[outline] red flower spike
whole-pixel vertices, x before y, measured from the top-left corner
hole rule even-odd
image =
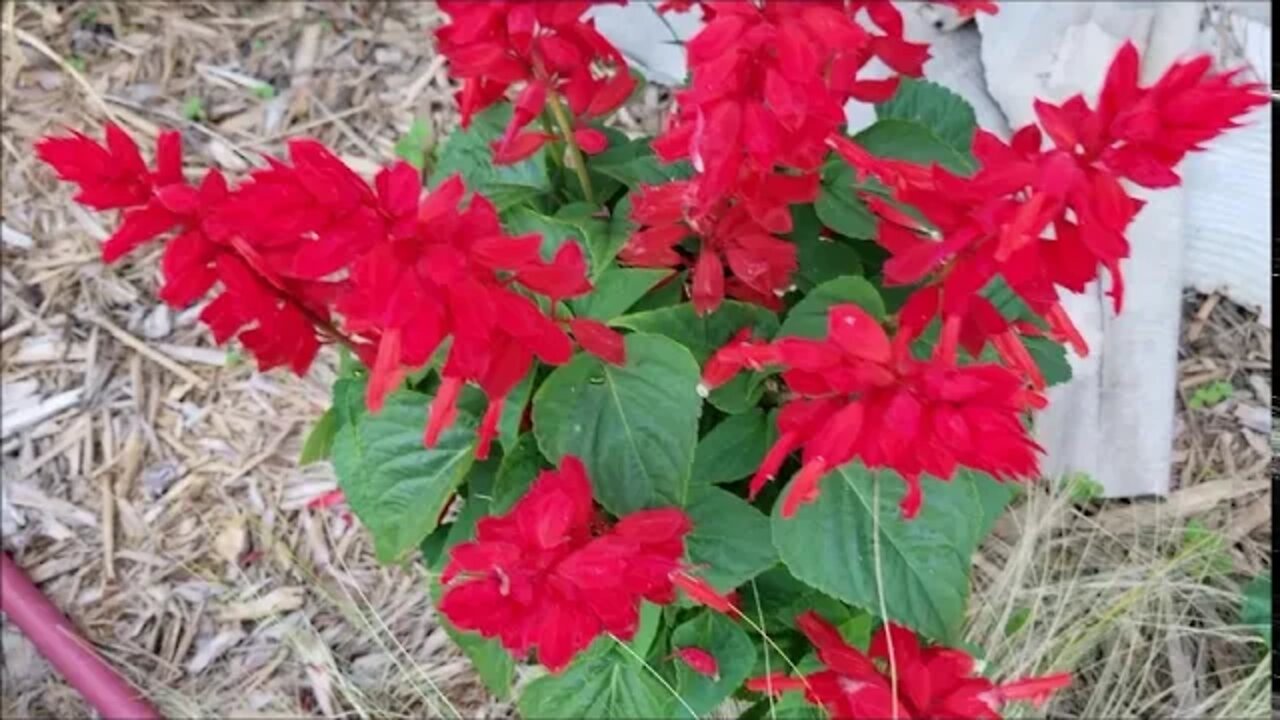
[[[37,144],[37,152],[60,176],[81,186],[76,200],[96,209],[122,209],[124,220],[103,246],[104,260],[112,262],[148,241],[173,234],[161,260],[166,278],[158,294],[168,303],[183,307],[201,298],[221,282],[221,288],[200,316],[221,343],[238,336],[263,370],[285,364],[299,374],[306,371],[319,348],[321,334],[332,338],[334,331],[328,317],[339,284],[300,276],[292,271],[304,254],[337,233],[354,232],[360,237],[375,237],[384,231],[374,194],[346,168],[334,158],[306,152],[306,144],[290,146],[298,149],[297,168],[273,159],[271,168],[254,172],[253,181],[232,190],[217,170],[208,171],[198,186],[188,185],[183,177],[180,136],[168,131],[158,136],[154,171],[148,169],[132,139],[115,125],[107,127],[105,144],[100,145],[82,135],[45,138]],[[315,213],[317,193],[324,196],[325,211]],[[266,212],[288,206],[288,212]]]
[[[856,305],[837,305],[829,309],[827,339],[782,338],[763,349],[753,347],[744,333],[714,354],[703,376],[726,380],[745,364],[744,351],[784,367],[782,378],[789,392],[777,419],[778,436],[748,486],[753,499],[793,451],[802,450],[802,469],[791,482],[783,499],[782,516],[791,518],[800,506],[817,499],[821,478],[831,469],[857,459],[869,468],[889,468],[901,475],[908,489],[901,503],[904,517],[914,517],[921,505],[919,477],[924,472],[944,480],[950,479],[958,466],[984,471],[1001,480],[1024,480],[1037,475],[1036,446],[1020,418],[1041,400],[1017,374],[999,365],[978,364],[958,367],[941,352],[925,362],[912,356],[909,342],[890,340],[876,320]],[[944,333],[958,341],[958,325],[951,323]]]
[[[691,524],[687,516],[677,508],[646,510],[623,517],[613,527],[595,522],[590,483],[582,463],[574,456],[565,456],[557,471],[544,471],[506,515],[483,518],[477,526],[476,539],[453,547],[440,580],[447,586],[438,608],[459,628],[497,639],[518,660],[536,650],[539,662],[557,673],[598,636],[607,633],[629,640],[638,629],[641,599],[665,605],[675,599],[671,574],[677,570]]]
[[[1010,700],[1025,698],[1043,700],[1051,693],[1069,684],[1069,674],[1017,680],[999,686],[974,672],[974,660],[961,650],[937,646],[926,646],[912,631],[886,623],[874,635],[867,655],[847,643],[836,628],[811,610],[797,617],[797,625],[814,646],[825,669],[800,677],[788,677],[781,673],[747,679],[746,689],[773,694],[790,691],[803,691],[806,702],[823,708],[832,718],[970,718],[974,720],[999,720],[999,710]]]
[[[936,166],[925,174],[907,164],[875,158],[849,140],[834,136],[827,141],[861,178],[874,175],[892,190],[894,200],[919,209],[931,228],[874,194],[863,194],[868,205],[881,219],[877,240],[891,255],[883,267],[886,279],[896,284],[929,283],[912,295],[905,336],[915,336],[935,317],[942,316],[948,332],[939,350],[939,359],[948,360],[957,337],[975,355],[988,342],[995,343],[1003,359],[1039,388],[1043,381],[1007,336],[1005,324],[989,322],[987,304],[977,293],[997,274],[1079,354],[1088,351],[1081,336],[1062,312],[1058,300],[1061,287],[1078,293],[1106,267],[1115,310],[1121,309],[1124,285],[1121,263],[1130,253],[1123,233],[1142,205],[1117,182],[1120,176],[1149,187],[1167,187],[1180,182],[1173,168],[1185,154],[1235,124],[1239,117],[1267,100],[1259,85],[1238,83],[1234,73],[1212,74],[1207,56],[1176,63],[1152,87],[1139,86],[1137,49],[1126,43],[1112,62],[1095,110],[1079,95],[1060,104],[1034,103],[1040,126],[1020,129],[1008,145],[984,131],[975,135],[974,152],[981,166],[972,177],[958,177]],[[882,27],[894,29],[893,14],[880,9],[873,20]],[[1042,149],[1042,129],[1054,146]]]
[[[473,114],[501,101],[513,87],[520,86],[511,120],[502,138],[493,145],[495,164],[513,163],[528,157],[554,136],[545,133],[521,130],[542,112],[550,92],[564,97],[578,127],[582,119],[607,115],[621,106],[635,86],[622,55],[583,16],[591,3],[560,0],[541,2],[446,2],[440,4],[450,20],[436,31],[437,49],[447,58],[451,74],[462,81],[459,103],[463,128],[467,127]],[[586,152],[603,151],[605,137],[594,130],[574,134]]]
[[[703,180],[673,182],[658,186],[642,186],[633,201],[631,217],[640,227],[621,250],[619,260],[627,264],[644,267],[678,267],[689,263],[677,246],[690,236],[698,238],[699,244],[692,274],[691,297],[700,314],[713,312],[726,295],[763,305],[777,305],[777,300],[791,285],[791,278],[797,266],[797,253],[794,244],[775,236],[755,216],[769,216],[778,208],[786,215],[789,231],[790,216],[785,203],[774,207],[753,197],[736,202],[722,201],[709,208],[699,206],[698,196],[705,187]],[[767,178],[763,189],[772,188],[768,194],[790,193],[792,198],[804,197],[809,191],[807,182],[795,183],[784,181],[771,185]]]
[[[689,646],[676,649],[670,657],[679,659],[696,672],[709,678],[718,683],[720,678],[718,668],[718,663],[714,655],[703,648]]]

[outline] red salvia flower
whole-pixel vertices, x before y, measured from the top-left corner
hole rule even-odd
[[[1029,479],[1037,473],[1037,447],[1020,418],[1024,412],[1043,405],[1043,397],[1027,389],[1021,377],[1004,367],[989,364],[958,366],[949,354],[946,332],[933,359],[917,360],[901,337],[891,341],[877,321],[856,305],[835,305],[829,310],[827,339],[784,338],[768,346],[740,336],[712,356],[703,375],[703,386],[713,386],[732,378],[732,370],[771,362],[785,369],[782,378],[792,396],[782,407],[777,420],[779,435],[750,483],[752,497],[773,477],[789,454],[802,448],[802,468],[788,487],[781,514],[790,518],[801,505],[817,499],[819,480],[830,470],[857,458],[869,468],[891,468],[903,477],[908,487],[900,506],[908,519],[918,512],[922,499],[919,478],[924,473],[948,481],[959,466],[987,472],[1001,480]]]
[[[684,538],[692,527],[689,518],[678,508],[642,510],[626,516],[610,527],[599,528],[593,508],[591,486],[581,461],[566,455],[557,471],[544,471],[508,514],[483,518],[477,523],[476,540],[455,546],[440,580],[446,587],[439,609],[457,627],[496,639],[519,660],[535,649],[540,663],[557,672],[599,635],[607,633],[629,640],[638,628],[640,599],[665,605],[675,599],[672,577],[684,552]]]
[[[481,195],[474,193],[465,211],[459,208],[465,189],[459,176],[449,178],[416,204],[416,228],[402,237],[385,237],[353,264],[347,292],[338,303],[352,332],[376,338],[377,350],[366,395],[371,410],[378,411],[384,399],[411,369],[424,365],[446,338],[453,339],[441,370],[443,381],[431,406],[423,441],[429,448],[453,422],[458,395],[465,382],[477,382],[490,401],[479,428],[477,457],[486,457],[507,395],[531,369],[534,357],[553,365],[569,361],[573,347],[565,331],[528,296],[515,291],[513,285],[548,298],[552,303],[587,292],[591,288],[581,247],[573,241],[562,245],[550,263],[540,256],[541,235],[509,236],[503,232],[493,205]]]
[[[339,285],[295,270],[296,259],[308,249],[317,230],[329,227],[317,220],[291,234],[265,235],[258,232],[266,208],[247,213],[239,189],[232,190],[217,170],[208,171],[199,185],[191,186],[183,178],[180,136],[175,132],[162,132],[157,141],[156,170],[148,169],[132,139],[115,125],[107,125],[105,146],[75,132],[71,137],[48,137],[37,143],[37,154],[63,178],[81,186],[76,200],[97,210],[122,209],[124,221],[103,246],[103,260],[111,263],[151,240],[176,233],[166,246],[162,262],[165,280],[158,295],[173,306],[185,306],[199,299],[220,284],[222,288],[200,315],[220,344],[236,336],[255,357],[261,370],[286,365],[299,374],[305,373],[318,350],[321,334],[334,335],[329,309]],[[275,172],[292,172],[282,163],[272,161]],[[287,214],[285,202],[276,202],[276,209]],[[302,140],[296,146],[310,148]],[[371,231],[382,232],[380,224]]]
[[[548,133],[523,129],[542,114],[552,92],[565,99],[575,119],[574,139],[586,153],[602,152],[608,140],[604,134],[580,124],[582,119],[604,116],[619,108],[635,87],[622,54],[596,30],[592,21],[581,18],[592,3],[572,0],[478,2],[445,0],[439,4],[451,20],[436,31],[437,48],[449,61],[451,75],[463,81],[458,97],[463,127],[467,127],[473,114],[502,100],[512,86],[524,83],[515,100],[512,118],[501,138],[494,143],[495,163],[514,163],[533,154],[554,136]]]
[[[896,199],[919,210],[925,223],[870,195],[867,202],[881,218],[876,240],[893,255],[884,268],[886,281],[895,284],[928,283],[910,298],[904,332],[916,336],[936,316],[961,337],[971,352],[993,341],[1006,363],[1023,371],[1037,384],[1043,383],[1020,350],[1019,331],[993,318],[992,308],[977,294],[997,274],[1049,325],[1051,335],[1085,355],[1088,347],[1059,304],[1059,288],[1079,293],[1098,276],[1099,265],[1108,269],[1115,311],[1121,308],[1124,286],[1120,263],[1130,252],[1124,233],[1143,204],[1127,194],[1117,179],[1122,177],[1148,187],[1166,187],[1179,181],[1172,168],[1184,155],[1231,126],[1248,110],[1267,101],[1259,85],[1235,83],[1236,73],[1212,74],[1207,56],[1175,64],[1149,89],[1138,85],[1138,50],[1127,43],[1112,62],[1095,111],[1078,95],[1058,105],[1036,101],[1039,125],[1020,129],[1008,144],[979,129],[972,145],[980,170],[964,179],[935,166],[928,171],[895,161],[875,158],[849,139],[833,137],[828,143],[856,170],[860,180],[871,174],[891,188]],[[1054,146],[1042,150],[1041,127]]]
[[[789,677],[780,672],[747,680],[747,689],[772,694],[802,690],[808,703],[822,707],[831,719],[866,720],[894,717],[910,720],[916,718],[970,718],[974,720],[1000,720],[1000,710],[1008,701],[1026,699],[1042,704],[1052,693],[1069,685],[1071,675],[1064,673],[997,684],[974,672],[974,659],[964,651],[938,646],[924,646],[915,633],[895,624],[885,624],[877,631],[866,654],[846,642],[835,627],[811,610],[797,617],[797,626],[813,645],[826,669],[800,677]]]
[[[689,264],[693,267],[691,297],[697,312],[704,314],[714,311],[726,295],[774,308],[780,308],[779,298],[789,289],[797,263],[796,247],[788,241],[778,238],[752,218],[745,205],[722,202],[710,211],[701,211],[689,203],[696,181],[675,181],[661,185],[640,187],[634,197],[630,218],[641,227],[631,236],[619,255],[621,262],[642,267],[678,267]],[[691,260],[677,246],[691,238],[698,238],[696,254]],[[783,207],[789,230],[790,216]]]
[[[918,77],[928,56],[927,46],[905,41],[900,12],[888,2],[816,3],[769,2],[765,3],[715,3],[706,25],[688,41],[687,52],[692,84],[677,96],[678,110],[654,145],[655,152],[667,162],[687,157],[701,176],[695,194],[699,205],[708,206],[772,174],[778,165],[798,170],[803,178],[815,172],[826,154],[825,142],[845,121],[843,106],[850,98],[882,102],[896,91],[896,76],[882,80],[857,79],[857,74],[872,57],[878,57],[896,72]],[[855,19],[863,9],[878,32],[861,26]]]

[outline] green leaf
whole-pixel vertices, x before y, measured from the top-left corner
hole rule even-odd
[[[815,288],[791,309],[778,332],[778,337],[793,336],[821,339],[827,336],[827,314],[830,307],[838,304],[853,303],[861,307],[874,317],[883,320],[885,313],[883,301],[874,286],[861,276],[846,276],[831,280]]]
[[[635,634],[626,644],[639,656],[645,658],[657,636],[662,617],[662,607],[646,601],[641,601],[639,612],[640,619]]]
[[[590,170],[603,174],[616,180],[629,188],[634,188],[641,184],[655,185],[678,179],[689,178],[692,174],[692,168],[685,160],[666,165],[653,155],[649,138],[638,138],[627,142],[613,145],[603,152],[588,159],[587,165]]]
[[[905,483],[897,474],[885,471],[873,473],[855,461],[825,475],[817,501],[801,506],[793,518],[781,518],[782,502],[774,505],[773,538],[787,567],[795,577],[829,595],[898,622],[946,644],[959,640],[967,600],[971,555],[978,541],[980,509],[973,485],[960,476],[946,483],[927,477],[921,479],[925,500],[919,514],[912,520],[903,520],[898,506],[905,492]],[[884,585],[877,583],[877,563]]]
[[[770,542],[769,519],[746,501],[731,493],[716,487],[701,487],[686,509],[693,523],[693,528],[686,540],[688,555],[695,566],[705,566],[698,574],[719,590],[728,592],[779,562],[777,551]]]
[[[505,452],[510,452],[515,448],[520,436],[520,426],[525,408],[531,398],[535,377],[535,372],[527,372],[525,376],[507,396],[498,425],[498,441]]]
[[[546,466],[532,433],[520,434],[517,444],[503,456],[491,491],[490,513],[498,515],[505,514],[523,496],[537,476]]]
[[[651,671],[619,646],[613,637],[600,637],[559,674],[542,676],[528,685],[517,702],[521,716],[527,720],[540,720],[544,718],[659,718],[667,715],[664,711],[669,693],[657,680]]]
[[[977,125],[975,114],[971,106],[960,96],[945,87],[925,80],[903,77],[894,96],[887,101],[874,106],[879,120],[893,119],[912,121],[929,129],[940,141],[966,155],[970,153],[973,138]]]
[[[756,335],[765,339],[771,338],[777,327],[776,315],[756,305],[726,300],[713,312],[704,316],[699,316],[690,302],[679,305],[625,315],[613,321],[614,326],[665,336],[681,344],[691,352],[700,365],[704,363],[713,352],[725,344],[743,327],[753,326]]]
[[[975,547],[989,534],[1016,494],[1016,486],[1011,483],[1001,483],[988,474],[965,468],[958,468],[956,472],[958,482],[971,483],[974,489],[982,519],[977,524],[977,539],[974,543]]]
[[[936,163],[953,172],[966,175],[974,170],[974,165],[968,154],[946,143],[925,126],[917,122],[898,119],[882,119],[855,135],[854,140],[873,154],[880,157],[900,159],[927,165]]]
[[[826,226],[847,237],[862,239],[874,238],[876,233],[876,218],[854,191],[855,175],[852,169],[844,165],[834,167],[824,174],[818,197],[813,207],[819,220]]]
[[[627,365],[618,368],[583,352],[551,373],[534,396],[532,425],[543,455],[557,464],[566,453],[580,457],[586,466],[601,504],[615,514],[625,514],[657,503],[659,497],[682,504],[689,496],[690,473],[702,405],[696,391],[700,368],[686,349],[669,339],[647,334],[632,334],[626,338]]]
[[[844,604],[795,578],[781,563],[765,571],[751,581],[752,586],[743,589],[740,594],[744,604],[744,614],[753,621],[761,624],[768,633],[776,634],[795,629],[795,618],[804,611],[814,610],[830,622],[839,623],[849,618],[851,611]]]
[[[791,209],[793,221],[793,230],[788,236],[797,247],[798,259],[797,280],[802,289],[806,291],[814,286],[843,275],[861,275],[863,267],[859,252],[848,244],[836,238],[827,237],[821,233],[821,224],[813,207],[809,205],[794,205]]]
[[[539,233],[542,237],[541,253],[544,260],[551,260],[561,246],[570,241],[577,242],[586,256],[590,245],[587,240],[587,232],[580,223],[545,215],[529,207],[521,206],[507,211],[503,218],[504,229],[513,234]]]
[[[433,188],[455,173],[460,174],[469,191],[484,193],[500,212],[551,190],[545,150],[541,150],[526,160],[509,165],[497,166],[493,164],[490,143],[499,138],[508,122],[512,111],[509,103],[501,103],[475,116],[467,129],[459,128],[452,133],[442,147],[435,166],[431,173],[429,185]]]
[[[624,268],[611,266],[606,268],[594,283],[595,287],[591,293],[568,303],[576,316],[593,318],[604,322],[608,322],[626,311],[658,283],[671,276],[673,271],[668,269]]]
[[[307,465],[317,461],[328,459],[331,453],[334,438],[338,428],[338,417],[334,408],[330,407],[324,413],[308,435],[305,441],[298,461],[299,465]]]
[[[188,120],[194,121],[203,120],[206,116],[206,112],[203,101],[199,96],[190,96],[184,102],[181,111],[182,116]]]
[[[453,427],[443,433],[435,447],[430,449],[423,447],[422,435],[429,398],[419,393],[400,391],[390,395],[380,413],[364,415],[339,430],[333,445],[333,464],[342,490],[352,510],[373,535],[377,557],[382,562],[392,562],[417,545],[434,529],[447,501],[472,465],[475,428],[474,420],[461,412]]]
[[[745,372],[739,374],[723,385],[712,390],[707,398],[708,402],[726,414],[735,415],[747,412],[758,405],[764,393],[768,373]]]
[[[1196,388],[1188,402],[1188,406],[1193,409],[1199,409],[1216,406],[1233,395],[1233,386],[1229,381],[1220,379]]]
[[[629,194],[620,199],[614,206],[610,215],[605,233],[592,236],[592,244],[588,246],[593,268],[603,269],[611,265],[618,254],[636,229],[636,224],[630,219],[631,201]]]
[[[710,714],[745,681],[753,669],[757,654],[751,639],[738,624],[721,614],[712,612],[703,612],[674,629],[671,637],[672,651],[686,647],[694,647],[707,651],[716,658],[719,675],[718,680],[700,674],[678,659],[674,660],[675,668],[674,686],[684,704],[671,697],[665,716],[685,716],[688,711],[687,706],[700,716]]]
[[[1044,337],[1035,337],[1021,336],[1021,341],[1044,377],[1047,386],[1055,386],[1069,381],[1072,377],[1072,372],[1065,348],[1060,344]]]
[[[408,132],[397,140],[393,149],[394,154],[420,171],[426,166],[427,155],[433,142],[431,127],[429,123],[421,118],[415,117]]]
[[[366,412],[365,399],[366,381],[362,378],[347,377],[336,380],[332,388],[332,408],[335,414],[338,429],[353,423]]]
[[[756,407],[738,415],[732,415],[721,422],[700,440],[695,452],[693,468],[694,483],[717,484],[736,481],[753,474],[766,454],[770,437],[770,428],[765,413]]]
[[[660,284],[651,290],[629,309],[632,314],[665,308],[680,304],[684,299],[687,271],[680,271],[670,280]]]
[[[1269,650],[1271,649],[1273,628],[1272,619],[1272,592],[1271,573],[1267,572],[1254,578],[1244,589],[1242,596],[1241,619],[1242,623],[1253,628],[1255,632],[1263,638]]]

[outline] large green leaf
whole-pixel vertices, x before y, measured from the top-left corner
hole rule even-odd
[[[651,333],[671,338],[689,350],[700,364],[705,362],[713,352],[725,344],[743,327],[752,326],[757,336],[763,339],[770,339],[778,327],[776,316],[766,309],[747,303],[726,300],[711,314],[699,315],[690,302],[654,310],[625,315],[614,320],[612,324],[638,332]]]
[[[819,220],[826,226],[846,237],[862,239],[869,239],[876,236],[876,218],[855,192],[855,172],[845,164],[836,165],[832,164],[824,171],[819,195],[813,206]]]
[[[756,407],[741,414],[730,416],[722,421],[700,440],[695,452],[693,475],[695,483],[719,484],[739,480],[752,474],[759,466],[767,451],[770,440],[770,426],[764,412]]]
[[[558,249],[566,242],[572,241],[578,243],[589,260],[589,249],[591,245],[588,239],[588,232],[582,221],[575,222],[570,220],[545,215],[531,208],[522,206],[511,209],[504,214],[503,223],[506,230],[513,234],[539,233],[543,239],[541,250],[544,260],[550,260]]]
[[[686,540],[688,555],[695,566],[704,567],[698,573],[719,590],[728,591],[742,584],[777,563],[778,559],[777,551],[769,540],[770,531],[768,518],[744,500],[720,488],[700,487],[686,510],[693,523],[693,528]]]
[[[580,457],[586,465],[601,504],[617,515],[655,504],[661,498],[683,504],[689,496],[690,474],[702,404],[695,390],[699,379],[699,367],[686,349],[670,339],[648,334],[631,334],[626,339],[627,364],[619,368],[584,353],[552,372],[536,393],[533,405],[534,434],[544,455],[556,463],[567,453]]]
[[[495,514],[505,514],[523,496],[537,476],[546,466],[532,433],[525,433],[520,435],[516,445],[505,453],[498,468],[490,494],[490,513]]]
[[[972,482],[960,475],[947,484],[928,477],[922,478],[925,501],[917,517],[908,521],[901,517],[899,504],[905,492],[905,482],[893,472],[870,472],[858,462],[843,465],[823,478],[818,500],[802,506],[792,518],[781,518],[781,502],[774,505],[773,536],[782,558],[795,577],[832,596],[898,622],[946,644],[958,641],[967,603],[971,555],[979,539],[982,513]]]
[[[846,276],[831,280],[815,288],[790,310],[778,332],[779,337],[796,336],[820,339],[827,337],[827,310],[834,305],[848,303],[856,304],[879,320],[886,316],[883,301],[873,285],[861,276]]]
[[[894,96],[887,101],[875,106],[877,118],[913,121],[927,128],[942,142],[965,155],[969,154],[977,124],[974,110],[961,96],[942,86],[925,80],[903,77]]]
[[[500,211],[517,205],[531,198],[550,191],[551,185],[548,174],[545,149],[518,163],[499,166],[493,164],[490,143],[499,138],[508,122],[512,111],[509,103],[501,103],[473,117],[469,128],[455,130],[444,144],[429,179],[429,185],[433,188],[453,174],[460,174],[469,190],[482,193],[489,198]]]
[[[797,283],[805,292],[814,286],[843,275],[859,275],[863,267],[860,254],[849,244],[836,238],[826,237],[821,231],[821,223],[812,205],[794,205],[791,209],[794,230],[788,236],[797,247],[798,265],[796,275]]]
[[[692,167],[685,160],[665,165],[653,155],[650,141],[645,138],[638,138],[624,143],[615,144],[603,152],[588,159],[587,166],[593,171],[606,175],[631,188],[642,184],[657,185],[673,180],[691,177]]]
[[[607,322],[624,313],[651,289],[661,281],[671,276],[673,271],[668,269],[630,268],[610,266],[595,280],[592,292],[585,296],[569,302],[576,316],[588,317]]]
[[[813,610],[832,623],[841,623],[850,617],[851,610],[841,602],[796,579],[783,564],[779,564],[758,575],[740,592],[744,614],[754,622],[761,624],[767,633],[777,634],[794,629],[796,617],[806,611]]]
[[[592,259],[592,267],[600,271],[592,277],[597,277],[605,268],[610,267],[614,260],[636,229],[636,225],[631,218],[631,200],[629,194],[622,197],[612,208],[605,233],[591,236],[591,243],[588,248]]]
[[[598,639],[560,673],[539,678],[527,686],[518,701],[521,716],[527,720],[540,720],[546,718],[658,718],[666,716],[664,709],[670,694],[645,665],[619,646],[612,637],[605,636]]]
[[[422,437],[429,397],[411,391],[399,391],[389,396],[380,413],[362,416],[338,431],[332,450],[333,464],[342,490],[352,510],[373,535],[377,557],[381,562],[391,562],[417,546],[435,527],[445,504],[472,465],[475,428],[474,419],[460,411],[455,425],[442,434],[434,448],[423,447]]]
[[[738,624],[721,614],[712,612],[704,612],[675,628],[671,636],[672,651],[687,647],[705,650],[716,658],[720,678],[712,679],[693,670],[680,660],[675,660],[674,686],[683,703],[672,698],[668,704],[666,716],[687,716],[690,709],[699,716],[707,715],[738,689],[751,672],[756,660],[756,650],[750,638]]]
[[[926,126],[914,121],[891,118],[880,120],[857,134],[853,139],[876,156],[906,160],[926,165],[936,163],[955,173],[968,174],[975,168],[968,154],[945,142]]]

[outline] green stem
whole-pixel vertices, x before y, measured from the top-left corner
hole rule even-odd
[[[589,204],[595,206],[596,202],[583,155],[573,136],[573,127],[568,114],[557,93],[553,91],[548,93],[548,103],[553,116],[563,136],[586,199]]]

